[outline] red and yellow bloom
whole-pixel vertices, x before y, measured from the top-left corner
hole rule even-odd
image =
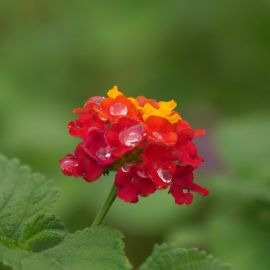
[[[116,170],[115,184],[117,196],[127,202],[136,203],[139,196],[147,196],[159,189],[169,188],[169,192],[174,197],[176,204],[190,204],[193,199],[193,191],[204,196],[208,194],[208,190],[194,183],[193,171],[200,166],[203,160],[197,153],[197,148],[192,141],[194,137],[205,134],[203,130],[193,130],[189,124],[182,119],[180,113],[174,111],[177,105],[175,101],[161,102],[141,96],[136,98],[126,97],[115,87],[108,91],[108,98],[96,96],[88,99],[83,108],[78,108],[73,111],[80,116],[74,121],[70,122],[68,126],[70,135],[79,137],[83,140],[76,148],[74,154],[69,154],[59,161],[63,174],[84,178],[88,183],[97,180],[103,173]]]

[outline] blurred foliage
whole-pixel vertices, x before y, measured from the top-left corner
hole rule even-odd
[[[270,214],[269,210],[270,202],[270,172],[269,168],[270,152],[270,144],[267,140],[270,134],[269,117],[258,115],[252,117],[232,119],[222,123],[217,132],[217,145],[224,159],[224,165],[223,172],[212,177],[211,185],[212,195],[205,217],[196,224],[190,222],[177,228],[168,234],[168,239],[185,246],[195,245],[193,244],[204,246],[222,258],[225,258],[240,269],[261,269],[265,270],[269,269],[270,261],[268,251],[270,247]],[[258,257],[260,262],[258,267]]]
[[[147,260],[140,268],[140,270],[161,270],[165,269],[172,270],[205,270],[203,269],[212,270],[230,270],[232,269],[229,265],[222,263],[211,255],[208,255],[204,252],[200,251],[196,249],[188,249],[190,250],[180,248],[175,245],[170,245],[164,244],[160,246],[156,245],[151,256]]]
[[[268,0],[210,1],[143,1],[131,2],[123,1],[109,2],[33,0],[17,1],[0,1],[0,151],[11,157],[19,157],[22,161],[56,180],[61,192],[61,202],[57,212],[73,232],[90,224],[98,207],[104,199],[113,181],[113,174],[89,185],[78,179],[62,177],[56,160],[73,149],[77,141],[68,137],[66,125],[72,117],[71,109],[81,105],[91,95],[104,95],[107,89],[116,84],[128,95],[143,95],[165,100],[173,98],[180,103],[179,108],[195,128],[207,128],[208,136],[197,142],[206,161],[197,180],[210,188],[212,195],[208,198],[196,198],[194,205],[181,207],[174,205],[172,198],[164,191],[143,199],[136,205],[125,204],[119,201],[114,205],[107,222],[123,230],[127,236],[127,252],[136,266],[149,254],[154,243],[166,239],[189,246],[200,245],[241,269],[266,269],[270,263],[266,253],[269,246],[269,212],[270,144],[269,140],[270,56],[270,4]]]

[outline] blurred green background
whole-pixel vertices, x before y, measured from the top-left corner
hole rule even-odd
[[[270,265],[269,249],[270,245],[270,105],[270,4],[269,0],[173,1],[118,1],[112,2],[32,0],[16,1],[0,1],[0,151],[10,157],[18,157],[26,164],[54,179],[60,190],[60,201],[55,212],[64,220],[71,231],[83,228],[89,225],[112,184],[113,174],[90,185],[81,180],[62,176],[57,162],[59,158],[72,150],[78,141],[68,136],[66,125],[73,118],[72,109],[82,105],[87,98],[94,95],[104,95],[109,88],[116,84],[128,96],[146,95],[153,98],[167,100],[172,98],[177,101],[184,118],[191,122],[194,128],[206,128],[208,135],[197,141],[201,154],[205,157],[206,163],[197,175],[197,181],[210,189],[212,195],[207,198],[196,197],[193,206],[176,206],[164,190],[142,200],[136,205],[126,204],[117,200],[105,223],[121,229],[126,236],[126,250],[133,264],[139,265],[149,253],[156,242],[175,242],[184,247],[198,246],[212,253],[240,270],[269,269]]]

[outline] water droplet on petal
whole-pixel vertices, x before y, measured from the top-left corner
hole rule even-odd
[[[116,116],[123,116],[127,115],[128,111],[128,109],[126,105],[122,103],[118,102],[114,103],[110,108],[110,114]]]
[[[137,175],[142,178],[148,178],[148,176],[145,171],[146,170],[141,169],[137,171]]]
[[[121,132],[120,131],[119,138],[120,142],[125,145],[128,146],[134,147],[142,140],[144,131],[143,128],[144,127],[140,124],[129,127]]]
[[[125,172],[129,172],[130,169],[132,165],[127,163],[125,163],[122,167],[122,171]]]
[[[60,162],[60,165],[62,170],[65,175],[75,175],[75,173],[78,167],[79,166],[78,161],[75,157],[71,155],[67,155],[67,156],[63,158]]]
[[[161,134],[158,132],[154,132],[152,133],[155,138],[159,140],[162,140],[163,137],[162,134]]]
[[[88,102],[94,103],[98,105],[100,105],[100,104],[104,98],[105,97],[99,96],[93,96],[95,97],[90,97],[92,98],[88,99]]]
[[[103,121],[107,121],[107,119],[106,115],[104,115],[101,113],[98,114],[99,119]]]
[[[67,171],[71,171],[73,168],[78,166],[78,161],[74,159],[70,158],[64,158],[66,159],[62,160],[61,165],[62,169]]]
[[[162,181],[166,183],[170,183],[172,180],[172,175],[168,170],[164,169],[158,169],[157,172],[158,175]]]
[[[103,147],[97,150],[96,154],[97,158],[99,158],[101,160],[106,160],[110,158],[111,156],[110,147],[108,146],[104,147]]]

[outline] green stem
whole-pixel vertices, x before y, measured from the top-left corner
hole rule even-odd
[[[110,208],[115,200],[116,196],[115,187],[114,184],[110,191],[106,200],[102,206],[99,210],[92,224],[92,226],[99,226],[103,221]]]

